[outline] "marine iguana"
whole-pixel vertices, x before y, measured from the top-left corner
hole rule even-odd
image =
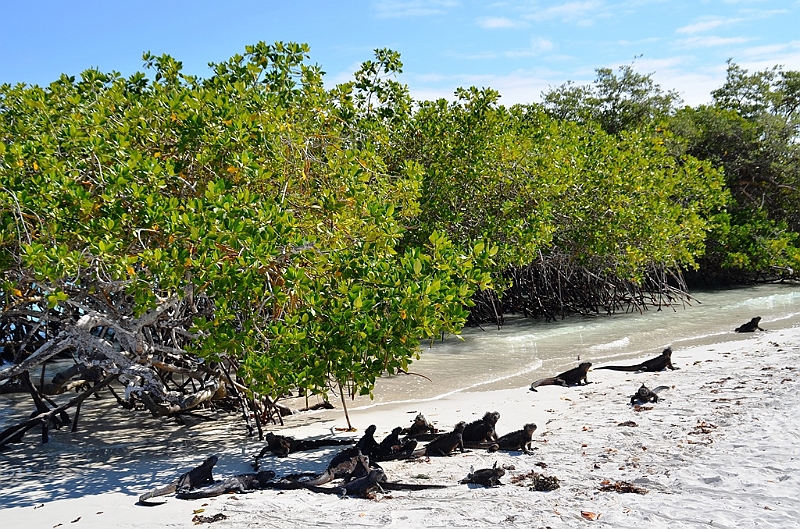
[[[529,423],[524,425],[522,429],[505,434],[497,439],[495,444],[497,450],[512,451],[521,451],[526,454],[531,454],[531,448],[532,436],[538,425],[533,423]]]
[[[309,474],[292,475],[282,478],[281,482],[285,484],[295,484],[284,488],[300,488],[309,485],[322,485],[334,480],[342,478],[348,480],[366,475],[369,470],[369,458],[361,453],[360,449],[356,447],[350,447],[336,454],[329,463],[325,471],[319,474]]]
[[[644,403],[652,402],[654,403],[658,401],[658,397],[657,393],[664,390],[670,388],[667,386],[659,386],[651,390],[643,384],[637,391],[636,394],[632,395],[630,399],[630,404],[634,405],[637,401]]]
[[[543,378],[533,382],[531,385],[530,390],[537,391],[537,387],[545,385],[560,385],[565,387],[575,385],[580,385],[582,380],[586,384],[588,384],[587,372],[592,365],[592,362],[583,362],[576,367],[562,373],[554,377]]]
[[[368,426],[363,435],[358,441],[355,446],[361,450],[361,453],[370,458],[370,461],[374,461],[381,447],[374,437],[377,427],[373,424]]]
[[[618,371],[635,372],[641,371],[652,372],[660,371],[666,368],[673,370],[678,369],[673,366],[671,359],[672,351],[671,347],[667,347],[660,355],[656,357],[633,366],[601,366],[594,369],[605,369]]]
[[[447,488],[447,485],[431,484],[411,484],[387,481],[384,471],[380,467],[374,468],[368,468],[368,463],[365,456],[361,455],[358,459],[356,466],[350,475],[344,476],[344,483],[338,486],[330,487],[319,486],[325,482],[312,480],[304,481],[285,481],[286,477],[279,481],[267,482],[263,487],[284,490],[291,490],[306,489],[316,492],[332,494],[351,494],[360,495],[359,490],[366,486],[373,480],[385,490],[409,490],[414,491]],[[376,470],[381,472],[378,474],[372,474]]]
[[[402,444],[399,437],[402,432],[402,427],[395,427],[390,434],[385,437],[379,444],[379,455],[389,455],[394,452],[396,448],[399,448]]]
[[[213,482],[212,471],[213,466],[218,462],[218,455],[212,455],[203,462],[202,464],[178,477],[178,478],[168,485],[155,489],[144,494],[139,497],[139,503],[145,505],[156,505],[164,502],[150,502],[149,500],[158,496],[162,496],[178,492],[185,492]]]
[[[410,438],[420,440],[430,440],[437,436],[438,433],[435,427],[429,423],[422,413],[419,413],[415,418],[412,424],[409,428],[404,429],[401,433],[406,435],[406,438]]]
[[[497,467],[497,462],[496,460],[491,470],[490,468],[475,470],[472,467],[470,472],[466,478],[462,480],[458,483],[465,484],[471,483],[485,486],[486,487],[494,487],[500,485],[500,478],[505,475],[505,469]]]
[[[257,470],[259,466],[259,461],[269,452],[279,457],[285,457],[292,452],[312,450],[326,446],[337,446],[350,445],[354,444],[354,440],[334,439],[302,439],[298,440],[288,436],[277,435],[269,431],[265,436],[266,445],[255,458],[255,462],[253,465]]]
[[[495,427],[500,417],[499,411],[493,412],[486,412],[482,419],[471,422],[466,425],[463,434],[463,440],[465,446],[473,443],[478,444],[495,441],[497,438]]]
[[[736,328],[734,332],[754,332],[755,330],[759,330],[763,331],[766,329],[761,328],[759,325],[761,317],[754,317],[748,322]]]
[[[381,486],[381,482],[387,480],[384,471],[380,468],[376,468],[369,471],[367,475],[348,482],[338,487],[323,487],[312,485],[305,485],[306,488],[315,492],[331,494],[337,494],[343,496],[353,495],[364,498],[370,498],[376,491],[385,492]]]
[[[202,489],[181,491],[176,491],[176,498],[183,499],[196,499],[213,497],[228,493],[244,493],[250,491],[263,489],[267,483],[271,481],[275,476],[274,472],[270,470],[265,470],[257,473],[251,473],[238,475]]]
[[[399,437],[403,430],[401,427],[397,427],[380,442],[377,452],[374,458],[375,461],[383,461],[400,458],[412,454],[417,445],[417,440],[406,437],[402,442]]]
[[[424,455],[429,456],[447,456],[457,449],[464,453],[463,434],[466,423],[461,420],[454,428],[452,432],[440,436],[429,442],[424,448]]]
[[[330,461],[326,470],[332,473],[333,478],[348,478],[352,477],[357,468],[369,469],[369,461],[368,456],[364,455],[358,447],[350,447],[336,454]],[[360,474],[354,477],[360,477]]]
[[[330,494],[338,494],[342,496],[352,495],[364,498],[371,498],[376,491],[384,492],[387,490],[423,490],[447,488],[447,485],[425,484],[410,484],[395,482],[388,482],[384,470],[380,468],[373,468],[365,475],[353,480],[349,481],[338,487],[324,487],[309,485],[303,487],[312,491]]]

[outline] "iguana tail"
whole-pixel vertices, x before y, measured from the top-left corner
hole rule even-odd
[[[619,371],[632,372],[638,371],[643,368],[640,364],[635,366],[606,366],[596,367],[595,370],[604,369]]]
[[[152,490],[144,494],[139,497],[139,503],[146,505],[157,505],[163,503],[162,501],[153,502],[147,501],[155,497],[168,495],[176,492],[177,488],[177,479],[174,483],[158,488]]]
[[[547,385],[556,385],[567,386],[566,382],[562,379],[557,377],[548,377],[533,382],[530,387],[530,390],[535,392],[537,391],[536,387]]]

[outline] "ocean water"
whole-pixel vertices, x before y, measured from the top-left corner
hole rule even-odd
[[[571,316],[553,323],[510,316],[501,330],[491,326],[464,329],[461,335],[422,344],[421,357],[409,367],[409,374],[381,378],[377,381],[373,400],[359,398],[352,404],[357,408],[391,403],[428,401],[460,391],[483,391],[527,386],[533,380],[557,374],[586,360],[596,364],[656,355],[669,345],[677,354],[682,348],[741,339],[746,337],[732,330],[755,316],[761,316],[761,327],[768,331],[800,326],[800,286],[775,284],[743,288],[692,292],[694,299],[687,304],[626,314],[587,316]]]

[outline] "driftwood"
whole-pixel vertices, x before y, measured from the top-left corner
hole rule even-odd
[[[51,427],[59,428],[65,425],[69,420],[65,410],[76,407],[72,428],[75,431],[81,404],[85,399],[114,380],[113,376],[105,379],[64,404],[51,409],[46,406],[41,399],[33,398],[37,405],[37,410],[30,419],[19,424],[8,428],[0,433],[0,449],[10,443],[20,443],[25,432],[41,424],[41,436],[43,444],[48,441],[49,431]],[[30,386],[33,394],[37,393],[36,389]],[[27,378],[26,373],[22,375],[23,381]]]
[[[0,311],[0,353],[7,362],[0,370],[0,392],[23,391],[31,394],[33,416],[0,433],[0,448],[10,442],[21,442],[25,433],[39,424],[43,425],[42,442],[48,441],[47,429],[62,427],[66,413],[72,414],[72,430],[76,429],[81,405],[88,395],[105,396],[110,393],[124,409],[145,408],[155,417],[178,416],[201,409],[240,409],[250,435],[262,433],[261,424],[265,422],[279,423],[285,410],[273,399],[249,391],[237,378],[238,365],[233,359],[222,356],[218,362],[207,362],[187,351],[200,336],[189,332],[196,318],[213,316],[213,303],[202,295],[195,295],[190,284],[181,296],[173,295],[160,300],[155,308],[140,316],[133,313],[133,299],[125,292],[127,282],[102,281],[87,276],[83,282],[65,282],[57,287],[70,296],[56,308],[49,308],[46,292],[37,283],[29,282],[28,291],[15,298]],[[45,379],[45,369],[56,365],[60,368],[50,379]],[[58,397],[75,391],[80,397],[63,400]]]

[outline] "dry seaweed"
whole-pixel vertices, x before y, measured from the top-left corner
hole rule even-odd
[[[608,480],[604,480],[601,484],[600,491],[605,492],[631,493],[642,494],[646,494],[650,491],[626,481],[612,482]]]
[[[525,474],[512,477],[510,481],[514,484],[521,487],[529,486],[531,491],[551,491],[560,488],[559,478],[552,476],[547,476],[532,470]]]

